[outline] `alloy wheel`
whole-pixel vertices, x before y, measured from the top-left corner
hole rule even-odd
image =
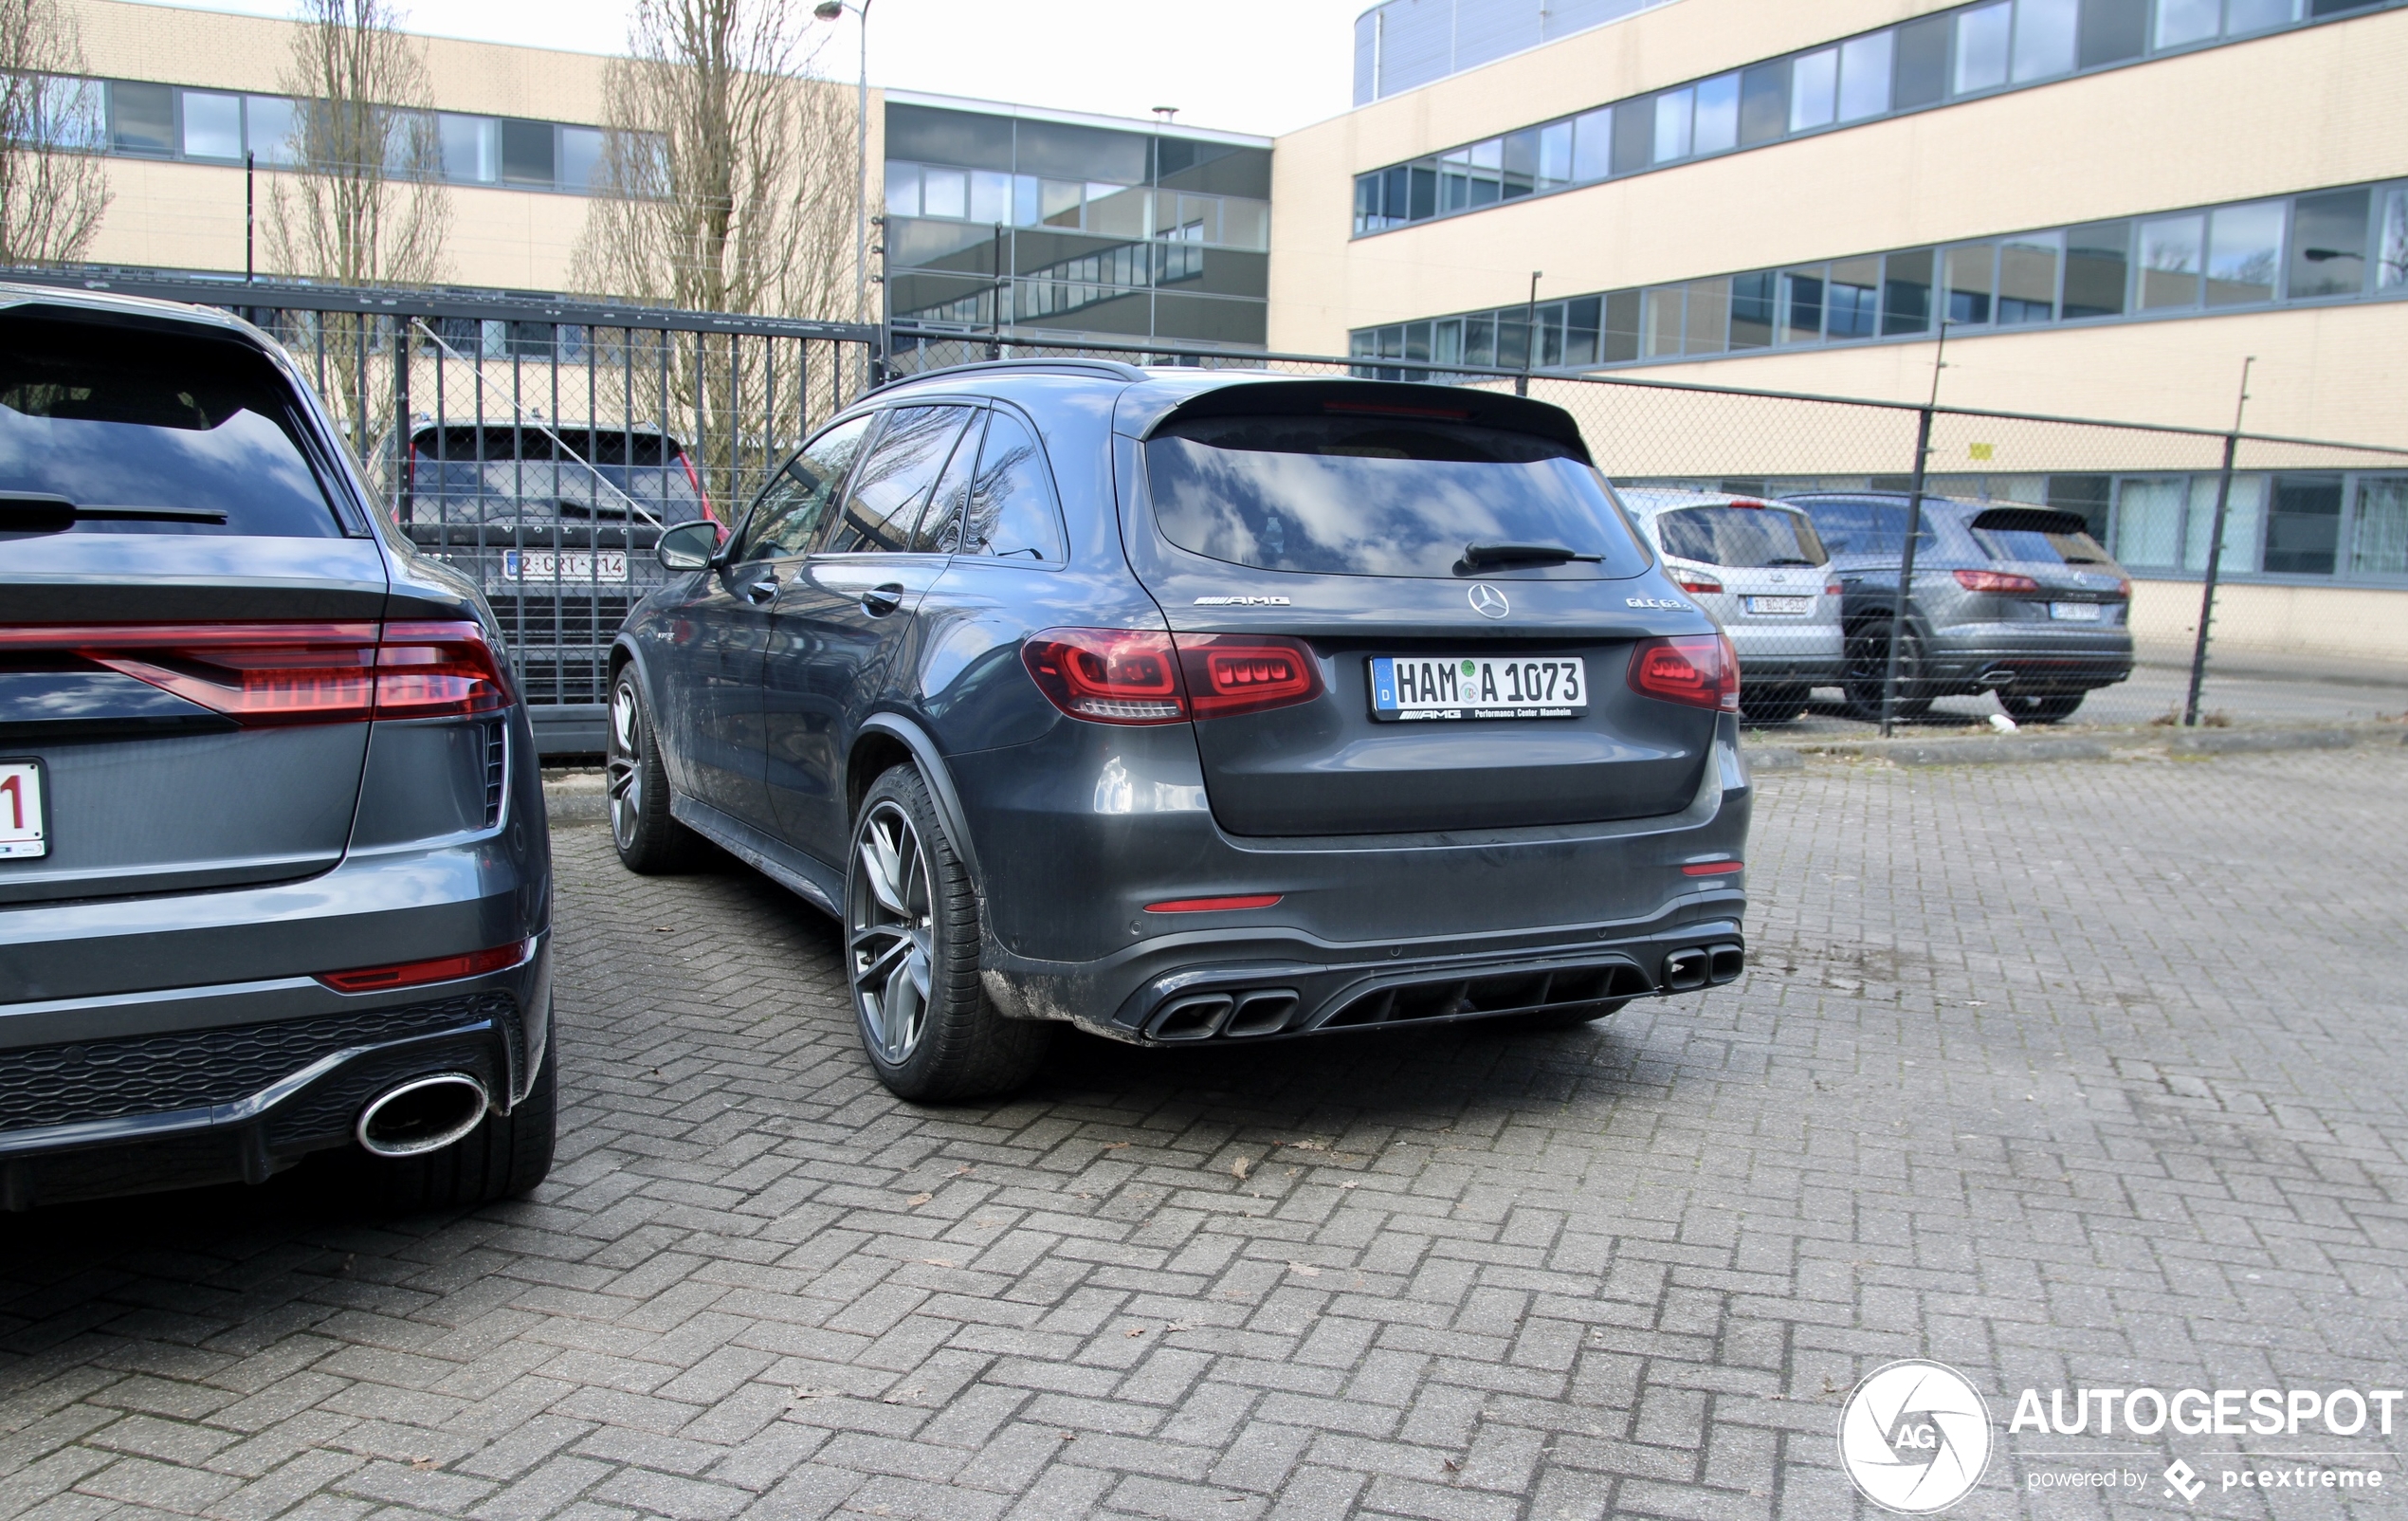
[[[614,689],[611,704],[608,753],[606,757],[606,787],[614,842],[623,850],[632,850],[644,802],[642,783],[642,731],[633,682],[623,680]]]
[[[927,1024],[934,928],[929,870],[923,844],[907,813],[893,800],[881,800],[865,814],[854,840],[854,870],[848,887],[847,918],[849,972],[856,1004],[872,1049],[889,1065],[901,1065],[917,1048]]]

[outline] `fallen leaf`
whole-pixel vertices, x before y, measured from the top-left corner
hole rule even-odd
[[[1443,1467],[1448,1472],[1460,1472],[1460,1466],[1454,1459],[1443,1459]]]
[[[1290,1271],[1304,1276],[1311,1277],[1320,1275],[1322,1269],[1300,1262],[1291,1261],[1288,1265]]]
[[[422,1471],[430,1471],[438,1467],[437,1459],[431,1457],[419,1457],[411,1460],[410,1466],[413,1470]]]
[[[1342,1189],[1353,1189],[1359,1186],[1358,1182],[1354,1181],[1347,1181],[1340,1183],[1339,1186]]]
[[[1301,1167],[1290,1167],[1286,1169],[1286,1176],[1292,1177],[1297,1176],[1301,1171]]]
[[[964,1164],[954,1171],[950,1176],[958,1178],[969,1175],[975,1169],[975,1164]]]
[[[1105,1144],[1103,1148],[1106,1150],[1125,1148],[1131,1145],[1131,1142],[1123,1140]]]
[[[653,926],[653,932],[658,933],[663,933],[671,932],[673,926],[664,925],[659,926]]]
[[[1247,1181],[1253,1164],[1251,1158],[1241,1156],[1232,1163],[1231,1169],[1231,1175],[1240,1182]]]
[[[981,1219],[976,1222],[976,1228],[989,1229],[999,1228],[1009,1223],[1008,1219]]]
[[[916,1207],[930,1202],[933,1199],[933,1194],[928,1192],[922,1192],[910,1197],[906,1201],[908,1206]]]
[[[1064,1431],[1059,1434],[1060,1439],[1064,1441],[1074,1441],[1076,1439],[1076,1434],[1068,1431]]]
[[[949,1269],[957,1268],[958,1264],[951,1260],[932,1257],[914,1259],[924,1264]]]
[[[828,1388],[806,1386],[796,1386],[790,1391],[790,1404],[840,1396],[842,1391],[832,1388]]]
[[[1124,1332],[1124,1336],[1131,1338],[1141,1337],[1145,1332],[1145,1329],[1140,1327],[1128,1329]]]
[[[1183,1331],[1192,1329],[1189,1324],[1175,1321],[1167,1324],[1163,1329],[1167,1332]]]

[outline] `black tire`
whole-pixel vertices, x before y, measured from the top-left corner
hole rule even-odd
[[[1560,1010],[1551,1010],[1512,1017],[1505,1022],[1523,1031],[1531,1032],[1561,1031],[1578,1028],[1601,1021],[1619,1012],[1633,1000],[1630,997]]]
[[[2082,705],[2088,693],[2000,695],[2000,704],[2005,712],[2019,724],[2053,724],[2071,717]]]
[[[1028,1080],[1041,1061],[1054,1031],[1051,1023],[1007,1018],[987,998],[977,973],[980,928],[976,896],[915,764],[891,767],[872,783],[856,813],[848,862],[844,925],[848,980],[863,1046],[881,1082],[897,1096],[913,1102],[939,1103],[1009,1091]]]
[[[1742,684],[1740,709],[1742,719],[1748,724],[1763,726],[1783,724],[1794,721],[1805,712],[1811,689],[1800,687],[1769,687],[1751,691]]]
[[[606,783],[613,845],[626,868],[642,874],[667,874],[695,869],[706,854],[706,841],[670,815],[670,793],[640,679],[632,666],[622,669],[614,680],[607,722]]]
[[[369,1195],[383,1212],[406,1213],[471,1207],[529,1194],[547,1177],[555,1153],[557,1114],[557,1032],[547,1010],[545,1050],[529,1092],[506,1116],[489,1112],[474,1131],[444,1149],[408,1158],[380,1158],[356,1153],[366,1171]]]
[[[1866,722],[1881,722],[1891,627],[1886,618],[1859,625],[1848,636],[1842,685],[1850,716]],[[1920,718],[1930,709],[1934,698],[1925,690],[1924,667],[1921,642],[1909,629],[1903,633],[1899,651],[1897,696],[1891,710],[1894,719]]]

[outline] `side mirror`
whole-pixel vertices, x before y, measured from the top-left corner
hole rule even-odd
[[[674,572],[686,572],[706,568],[713,560],[725,533],[724,525],[712,520],[700,520],[672,526],[662,534],[656,548],[657,559],[665,569]]]

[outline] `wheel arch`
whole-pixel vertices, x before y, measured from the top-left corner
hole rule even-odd
[[[907,762],[916,764],[954,850],[981,901],[987,896],[987,887],[972,831],[943,756],[932,736],[913,720],[900,713],[873,713],[858,730],[847,758],[844,783],[848,821],[858,814],[861,802],[877,777],[894,765]]]

